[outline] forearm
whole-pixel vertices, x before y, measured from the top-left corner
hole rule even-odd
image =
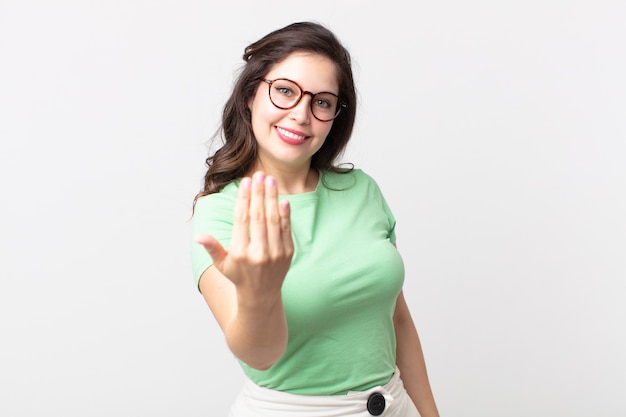
[[[267,304],[260,304],[250,305],[242,302],[238,303],[236,314],[224,330],[228,346],[235,356],[253,368],[263,370],[270,368],[273,364],[281,358],[285,351],[287,345],[288,331],[282,301],[279,297],[275,302]]]
[[[397,341],[396,360],[404,386],[419,412],[422,417],[438,417],[439,413],[434,399],[429,380],[421,344],[418,334],[402,295],[399,299],[396,314],[394,317],[394,323]]]

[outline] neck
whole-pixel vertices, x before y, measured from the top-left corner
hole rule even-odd
[[[263,171],[267,175],[273,176],[276,180],[279,194],[286,195],[298,194],[315,191],[318,183],[319,175],[318,171],[309,167],[298,169],[282,169],[276,168],[270,169],[267,167],[260,166],[254,171]]]

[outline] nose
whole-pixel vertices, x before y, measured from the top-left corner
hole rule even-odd
[[[300,124],[309,124],[312,116],[311,109],[311,101],[313,98],[313,94],[308,92],[303,92],[302,96],[300,100],[296,106],[290,109],[290,116],[292,119]]]

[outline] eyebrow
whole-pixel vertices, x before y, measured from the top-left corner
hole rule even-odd
[[[326,93],[330,93],[335,95],[339,98],[339,92],[335,92],[330,90],[321,90],[317,92],[310,91],[305,89],[301,86],[301,82],[293,80],[293,79],[286,77],[285,77],[280,76],[272,78],[264,77],[262,79],[276,80],[280,80],[280,79],[289,81],[294,83],[298,85],[303,92],[308,92],[313,94]]]

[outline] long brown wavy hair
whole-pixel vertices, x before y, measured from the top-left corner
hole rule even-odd
[[[357,99],[352,70],[350,54],[332,32],[320,24],[311,22],[297,22],[272,32],[247,47],[243,55],[244,64],[237,78],[230,97],[224,107],[221,125],[213,140],[221,140],[221,147],[205,160],[207,168],[202,191],[195,196],[193,206],[201,196],[218,192],[231,182],[246,175],[253,169],[257,156],[257,143],[251,126],[251,115],[248,105],[249,100],[254,96],[259,85],[259,79],[265,76],[273,67],[294,52],[308,52],[322,55],[328,58],[336,64],[338,71],[339,96],[346,106],[334,121],[331,129],[323,145],[312,157],[311,168],[339,172],[345,172],[350,170],[336,166],[336,161],[343,153],[351,136],[355,120]]]

